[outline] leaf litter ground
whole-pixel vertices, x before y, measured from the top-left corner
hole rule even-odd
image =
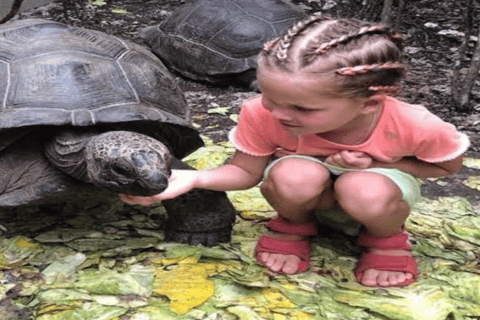
[[[356,283],[352,271],[360,252],[353,238],[323,228],[312,246],[312,268],[304,274],[290,276],[272,275],[255,263],[253,252],[257,238],[266,230],[262,223],[276,214],[256,189],[228,193],[239,213],[230,243],[208,248],[163,242],[165,213],[161,204],[150,210],[127,206],[118,202],[92,202],[81,209],[74,207],[62,214],[53,214],[35,207],[3,212],[1,221],[5,231],[0,240],[0,319],[83,320],[229,319],[415,319],[480,319],[480,215],[479,208],[480,170],[478,134],[475,115],[460,115],[447,107],[445,81],[440,72],[448,67],[443,59],[449,59],[459,39],[439,36],[433,26],[423,27],[424,23],[434,21],[439,28],[458,28],[458,8],[457,4],[431,6],[430,0],[411,5],[404,26],[412,36],[408,55],[412,68],[412,77],[408,85],[418,89],[404,93],[408,100],[427,105],[444,118],[453,122],[472,137],[473,146],[461,172],[453,177],[441,179],[427,179],[423,189],[424,199],[415,207],[405,226],[413,234],[414,252],[419,261],[421,274],[418,282],[406,288],[367,288]],[[185,160],[199,169],[208,169],[225,163],[234,149],[226,140],[226,134],[234,126],[240,102],[254,93],[233,87],[218,88],[178,78],[194,111],[194,124],[204,135],[206,145]],[[137,1],[87,2],[66,0],[25,14],[101,30],[135,40],[139,28],[162,20],[183,1],[144,1],[140,7]],[[294,1],[307,10],[338,10],[337,1]],[[450,20],[442,19],[444,9],[448,9]],[[427,74],[440,74],[433,79],[424,79]],[[350,0],[353,5],[361,2]]]
[[[357,284],[352,271],[359,254],[353,238],[324,229],[314,241],[312,251],[312,268],[302,275],[272,275],[255,263],[253,252],[256,240],[265,230],[262,222],[274,216],[274,212],[261,196],[257,187],[247,191],[229,192],[229,196],[239,212],[231,242],[210,248],[163,242],[162,222],[166,214],[161,205],[150,211],[130,207],[114,202],[72,215],[56,217],[57,223],[51,228],[42,228],[35,237],[24,236],[29,226],[4,223],[10,235],[0,240],[0,300],[9,303],[0,305],[5,319],[24,319],[27,314],[38,320],[129,319],[137,320],[172,319],[408,319],[414,320],[475,319],[480,317],[480,216],[478,210],[465,197],[445,197],[434,200],[426,198],[416,206],[405,225],[413,235],[414,252],[420,262],[420,280],[407,288],[369,288]],[[206,145],[184,160],[202,171],[221,164],[233,153],[233,147],[227,142],[216,143],[205,137]],[[49,226],[51,217],[32,210],[30,219],[33,225]],[[480,165],[478,160],[467,158],[464,165],[476,167]],[[22,212],[27,222],[30,212]],[[59,218],[64,227],[57,227]],[[16,225],[20,231],[14,236]]]

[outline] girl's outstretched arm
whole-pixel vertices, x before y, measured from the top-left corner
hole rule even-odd
[[[169,186],[162,193],[152,196],[145,197],[123,194],[120,195],[120,200],[127,203],[148,206],[161,201],[174,198],[191,190],[197,188],[221,191],[248,189],[258,184],[262,178],[264,169],[269,161],[270,157],[258,157],[249,155],[237,150],[229,163],[220,167],[210,170],[201,171],[191,170],[172,170],[172,174],[169,180]]]

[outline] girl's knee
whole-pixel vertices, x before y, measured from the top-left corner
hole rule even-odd
[[[354,215],[357,213],[363,215],[368,214],[372,216],[381,216],[390,212],[400,205],[404,205],[402,198],[402,193],[398,186],[391,180],[387,177],[376,173],[368,172],[349,172],[338,178],[334,186],[335,197],[341,207],[348,213]]]
[[[331,183],[329,171],[322,165],[318,163],[304,159],[285,159],[275,164],[271,169],[266,180],[261,184],[262,191],[274,189],[278,193],[284,194],[290,197],[295,197],[306,198],[320,195],[327,185]]]

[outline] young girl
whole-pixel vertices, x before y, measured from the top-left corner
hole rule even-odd
[[[314,15],[295,25],[283,36],[268,42],[258,57],[257,78],[262,94],[246,101],[241,109],[238,125],[229,135],[237,150],[229,164],[207,171],[174,170],[170,179],[170,185],[163,193],[150,197],[120,195],[124,202],[146,205],[172,198],[196,188],[219,190],[235,190],[251,188],[260,182],[263,195],[279,214],[267,224],[270,232],[260,237],[256,247],[256,258],[259,263],[274,272],[289,274],[305,271],[309,265],[310,251],[310,236],[317,235],[317,221],[329,223],[335,227],[345,214],[363,226],[357,241],[364,249],[355,271],[358,281],[367,286],[405,286],[416,280],[417,272],[416,260],[412,257],[409,236],[403,225],[413,205],[420,198],[420,187],[417,178],[450,176],[461,168],[462,156],[469,146],[468,137],[421,106],[407,104],[385,94],[397,89],[397,83],[405,71],[399,46],[400,36],[385,26],[351,19],[335,19],[319,15]]]

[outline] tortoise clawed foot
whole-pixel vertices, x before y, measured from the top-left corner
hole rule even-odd
[[[165,234],[165,241],[169,242],[173,242],[184,243],[191,245],[196,245],[200,244],[206,246],[213,246],[219,243],[225,243],[230,241],[231,237],[232,227],[227,227],[222,229],[212,231],[204,232],[187,232],[181,231],[167,230]]]

